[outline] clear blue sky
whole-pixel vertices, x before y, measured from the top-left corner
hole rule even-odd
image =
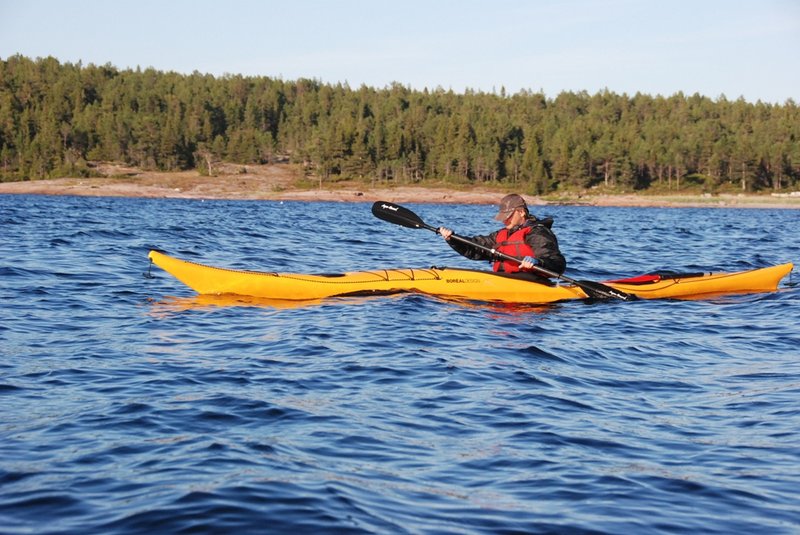
[[[710,97],[783,103],[789,98],[800,103],[800,0],[407,0],[403,1],[359,0],[225,0],[0,0],[0,59],[19,53],[30,58],[52,56],[63,62],[109,63],[119,68],[153,67],[165,71],[255,75],[287,79],[315,78],[327,83],[346,82],[355,89],[363,84],[379,88],[395,82],[414,88],[495,91],[543,90],[550,98],[565,90],[595,92],[606,89],[617,93],[663,95],[699,93]]]

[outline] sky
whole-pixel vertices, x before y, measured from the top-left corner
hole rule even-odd
[[[678,93],[783,104],[788,98],[800,103],[800,0],[408,0],[391,2],[379,0],[155,0],[0,0],[0,59],[19,54],[31,58],[52,56],[62,62],[115,66],[120,69],[148,68],[189,74],[196,71],[217,76],[237,74],[294,80],[307,77],[331,84],[346,83],[354,89],[364,85],[380,88],[396,83],[415,89],[497,92],[540,91],[552,99],[563,91],[610,92],[669,96]]]

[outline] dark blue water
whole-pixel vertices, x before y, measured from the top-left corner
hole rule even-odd
[[[418,295],[332,300],[302,308],[276,308],[245,301],[236,306],[200,298],[156,267],[146,280],[148,247],[158,246],[178,256],[215,265],[277,271],[330,272],[393,267],[480,266],[454,254],[434,233],[402,228],[374,219],[367,204],[243,202],[18,196],[0,196],[0,530],[4,533],[274,532],[309,533],[798,533],[800,525],[800,295],[787,279],[778,293],[727,297],[704,301],[570,302],[546,307],[466,306]],[[538,215],[552,215],[574,278],[600,279],[666,268],[681,270],[739,270],[800,259],[797,210],[669,209],[546,207]],[[464,234],[492,231],[492,206],[409,205],[431,225],[446,224]]]

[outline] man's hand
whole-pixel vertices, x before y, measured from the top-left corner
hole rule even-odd
[[[443,227],[439,227],[437,231],[445,240],[449,240],[449,239],[453,233],[454,232],[450,229]]]
[[[530,256],[525,256],[520,263],[520,267],[526,269],[530,269],[540,264],[539,260],[535,258]]]

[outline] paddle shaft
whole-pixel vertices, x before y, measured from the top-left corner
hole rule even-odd
[[[440,235],[440,229],[426,224],[418,215],[404,207],[388,202],[379,201],[373,204],[372,211],[375,216],[389,222],[411,228],[424,228]],[[600,283],[589,281],[579,281],[539,266],[533,266],[534,270],[549,277],[557,278],[573,284],[581,288],[591,297],[615,298],[620,300],[629,301],[637,299],[635,295],[629,294]],[[493,248],[484,246],[474,241],[456,234],[451,234],[449,239],[453,239],[488,253],[493,257],[521,263],[522,259],[502,253]]]
[[[489,247],[483,246],[471,240],[455,234],[451,234],[450,238],[460,242],[482,250],[490,254],[494,257],[506,260],[513,261],[517,263],[521,263],[522,259],[503,253],[493,248]],[[574,283],[578,282],[570,278],[549,270],[540,266],[533,266],[533,269],[549,277],[559,278],[568,282]]]

